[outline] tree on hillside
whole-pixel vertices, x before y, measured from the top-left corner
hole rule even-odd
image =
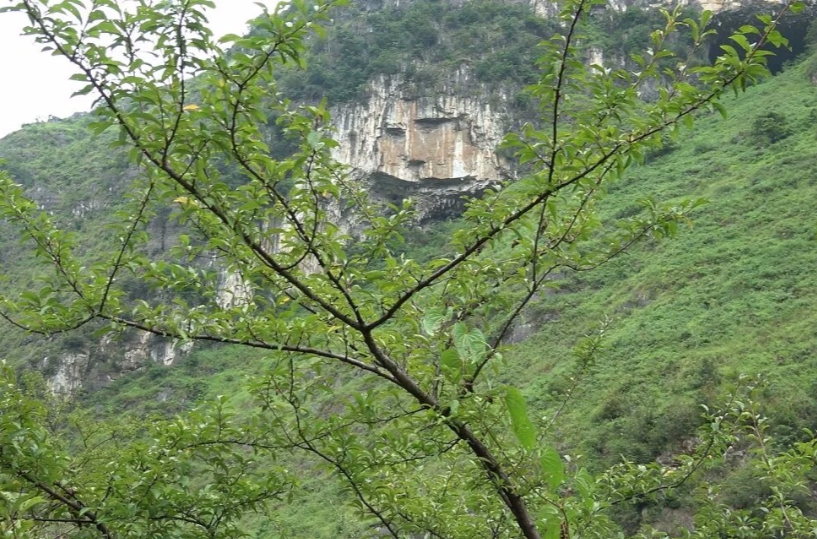
[[[637,69],[606,70],[583,63],[582,28],[596,0],[566,0],[560,10],[562,31],[543,44],[542,73],[531,94],[540,104],[541,122],[506,138],[528,173],[469,202],[449,251],[425,263],[404,256],[402,232],[413,223],[411,200],[396,207],[375,202],[330,154],[335,146],[327,105],[296,105],[276,90],[276,75],[283,66],[300,64],[308,42],[338,1],[292,2],[260,15],[248,37],[228,36],[216,43],[205,22],[210,0],[142,0],[129,4],[108,0],[16,0],[4,9],[28,14],[27,35],[74,65],[83,93],[98,96],[92,131],[115,130],[143,173],[132,183],[115,242],[99,261],[79,256],[75,236],[25,196],[24,190],[5,174],[0,182],[0,214],[29,240],[44,268],[38,290],[0,298],[0,316],[15,327],[43,335],[61,334],[101,320],[111,331],[132,328],[175,339],[233,344],[267,350],[275,365],[252,388],[257,410],[236,418],[223,405],[154,427],[91,428],[80,421],[80,440],[48,432],[48,411],[6,377],[0,420],[0,492],[7,504],[0,514],[0,532],[9,537],[238,537],[240,516],[286,494],[293,482],[287,471],[269,463],[281,452],[300,451],[334,471],[347,485],[349,496],[381,534],[446,538],[491,537],[560,538],[611,533],[602,511],[608,502],[655,493],[688,476],[733,439],[714,427],[699,454],[673,471],[623,467],[599,482],[566,463],[529,417],[520,390],[500,384],[503,343],[529,303],[548,289],[554,272],[592,270],[644,238],[672,235],[698,201],[664,205],[647,200],[641,215],[605,224],[593,211],[610,183],[699,111],[716,107],[723,92],[744,87],[766,73],[764,43],[784,44],[774,24],[797,4],[786,5],[776,17],[762,18],[763,28],[742,28],[714,65],[694,65],[694,51],[703,45],[708,18],[679,20],[678,10],[666,12],[666,24],[652,33],[650,48],[632,57]],[[186,231],[167,258],[148,257],[148,223],[169,206]],[[346,402],[327,399],[339,367],[362,378],[363,391]],[[273,159],[266,141],[272,117],[299,149],[286,159]],[[751,530],[793,530],[799,523],[782,493],[785,520],[759,519]],[[226,302],[219,296],[218,274],[206,260],[238,278],[242,292]],[[577,346],[579,364],[591,364],[602,341],[602,330]],[[670,50],[672,34],[688,32],[693,52],[681,59]],[[132,298],[121,284],[136,279],[157,291],[152,297]],[[646,102],[639,91],[647,84],[659,85],[658,98]]]

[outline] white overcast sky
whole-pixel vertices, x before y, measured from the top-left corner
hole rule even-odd
[[[88,111],[92,100],[89,96],[70,99],[71,94],[82,85],[67,80],[73,72],[63,59],[40,52],[40,47],[34,44],[30,38],[19,35],[27,19],[16,13],[0,14],[0,138],[17,129],[23,124],[46,118],[50,115],[63,118],[79,111]],[[246,28],[246,22],[261,12],[255,0],[216,0],[217,8],[210,16],[211,27],[217,36],[233,33],[241,34]],[[265,0],[264,4],[274,5],[277,0]]]

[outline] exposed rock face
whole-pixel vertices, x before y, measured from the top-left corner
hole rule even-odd
[[[599,47],[591,47],[588,52],[588,57],[586,63],[591,66],[594,65],[601,67],[605,67],[605,59],[603,50]]]
[[[220,308],[227,309],[247,304],[252,301],[253,293],[252,289],[243,278],[240,272],[236,271],[229,272],[223,271],[220,276],[217,301]]]
[[[179,341],[156,336],[150,333],[139,331],[137,337],[124,345],[124,365],[134,370],[144,365],[148,360],[168,366],[172,364],[180,353],[188,353],[192,348],[193,342],[180,344]],[[105,350],[103,345],[99,351],[111,355],[111,351]]]
[[[541,17],[548,18],[558,16],[559,8],[558,4],[550,0],[528,0],[536,15]]]
[[[60,198],[58,193],[57,193],[46,185],[35,185],[34,187],[27,190],[26,195],[37,204],[40,209],[49,212],[53,212],[58,206]]]
[[[694,5],[706,10],[716,13],[727,10],[736,9],[744,6],[752,1],[742,0],[680,0],[677,2],[646,0],[608,0],[607,7],[615,11],[623,12],[632,7],[638,7],[643,9],[650,8],[668,7],[672,5],[679,4],[683,6],[690,5]],[[534,11],[538,16],[548,18],[556,17],[559,12],[559,4],[550,0],[528,0]]]
[[[708,10],[717,13],[723,11],[742,7],[746,2],[742,0],[698,0],[694,3],[698,5],[704,10]]]
[[[401,78],[381,76],[370,83],[366,103],[341,105],[333,111],[339,145],[334,157],[369,178],[374,195],[390,199],[411,196],[421,199],[418,207],[424,216],[430,216],[451,203],[451,196],[458,197],[465,193],[475,193],[493,183],[511,176],[510,164],[495,152],[507,128],[506,114],[494,108],[487,100],[461,95],[445,90],[432,97],[414,97],[409,95]],[[469,74],[460,69],[452,86],[460,87],[468,82]]]
[[[74,393],[81,388],[83,380],[83,374],[88,365],[89,357],[88,353],[69,353],[59,357],[56,361],[57,369],[55,374],[48,381],[51,389],[55,394],[62,395],[69,395]],[[50,360],[44,357],[43,364],[47,365]]]
[[[177,340],[165,338],[141,331],[133,331],[117,338],[106,336],[97,342],[78,351],[67,352],[53,358],[45,357],[40,366],[45,370],[53,362],[57,370],[47,380],[52,392],[57,395],[70,396],[86,386],[104,385],[116,379],[123,373],[138,370],[150,362],[158,363],[167,366],[171,365],[181,356],[191,351],[193,342],[182,343]],[[115,366],[114,371],[100,371],[97,366],[101,363]]]
[[[387,8],[399,7],[411,4],[412,0],[355,0],[355,4],[362,9],[366,11],[372,11]],[[510,3],[515,3],[528,4],[532,6],[537,14],[551,16],[558,13],[558,4],[550,0],[503,0]],[[446,3],[459,6],[469,0],[442,0]]]
[[[77,203],[72,209],[72,215],[76,218],[84,218],[88,213],[102,209],[107,205],[105,201],[97,198],[90,198],[90,199]]]

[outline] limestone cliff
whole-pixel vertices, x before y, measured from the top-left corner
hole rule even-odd
[[[332,114],[339,146],[335,151],[335,159],[348,165],[367,183],[375,197],[398,203],[406,197],[413,197],[422,220],[431,220],[454,213],[465,195],[477,194],[491,184],[515,176],[511,164],[496,151],[513,122],[509,97],[520,88],[505,91],[485,88],[474,74],[473,65],[463,61],[460,67],[438,78],[432,86],[419,88],[402,74],[380,75],[369,80],[363,99],[334,106]],[[599,47],[591,47],[586,62],[593,64],[621,67],[627,63],[627,55],[620,51],[604,51]],[[505,0],[509,2],[529,4],[535,13],[543,17],[554,17],[559,5],[549,0]],[[695,4],[716,12],[740,6],[743,0],[681,0],[681,4]],[[411,0],[361,0],[356,4],[366,12],[409,5]],[[646,0],[610,0],[608,10],[622,12],[634,7],[648,8],[660,5]],[[462,4],[465,0],[445,0],[450,4]]]
[[[339,145],[335,152],[335,158],[367,179],[374,195],[382,198],[398,200],[409,196],[416,199],[422,217],[434,217],[456,203],[465,194],[474,194],[491,184],[512,176],[510,163],[495,151],[508,127],[507,114],[486,100],[471,96],[457,95],[453,88],[468,84],[469,73],[461,68],[452,80],[452,85],[433,96],[414,97],[408,93],[407,86],[400,76],[380,76],[369,83],[365,102],[341,105],[333,110],[333,120]]]
[[[107,384],[125,373],[141,369],[150,362],[168,366],[192,349],[192,343],[182,343],[176,340],[159,337],[146,332],[130,331],[115,337],[108,336],[98,340],[87,339],[81,347],[52,356],[43,357],[38,366],[43,371],[49,374],[47,378],[48,385],[55,394],[64,395],[71,395],[82,389]]]
[[[739,0],[699,0],[695,3],[702,9],[712,11],[713,13],[717,13],[726,10],[739,8],[746,4],[746,2]]]

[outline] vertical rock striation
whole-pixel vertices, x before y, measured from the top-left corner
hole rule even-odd
[[[495,152],[507,128],[507,114],[496,108],[488,100],[456,93],[453,89],[467,86],[469,76],[466,70],[459,70],[451,89],[445,89],[433,96],[414,97],[400,76],[380,76],[369,83],[366,100],[362,103],[345,104],[334,108],[333,116],[339,144],[334,157],[368,180],[373,196],[396,201],[411,195],[417,201],[421,217],[430,218],[451,207],[465,194],[475,194],[488,186],[512,175],[509,162]]]

